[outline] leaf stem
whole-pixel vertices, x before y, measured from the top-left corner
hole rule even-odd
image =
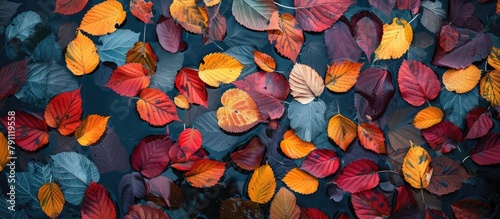
[[[381,170],[376,172],[381,173],[392,173],[398,175],[399,175],[399,173],[395,171],[391,170]]]
[[[277,2],[275,2],[273,3],[280,7],[288,9],[291,9],[294,10],[299,8],[289,6],[283,5]]]
[[[267,156],[267,158],[270,158],[275,161],[282,165],[284,165],[284,163],[271,156]]]
[[[340,114],[340,109],[339,104],[337,99],[334,101],[336,101],[337,109],[337,114]]]
[[[470,155],[467,156],[463,159],[461,163],[464,163],[469,157],[470,159]]]
[[[426,99],[428,106],[431,107],[432,106],[429,101],[430,100]]]
[[[418,13],[416,16],[411,19],[408,23],[411,24],[419,15]]]
[[[146,26],[148,25],[144,24],[143,37],[143,43],[145,43],[146,33]]]
[[[424,203],[424,206],[427,206],[424,195],[423,190],[424,189],[420,189],[420,191],[423,203]]]

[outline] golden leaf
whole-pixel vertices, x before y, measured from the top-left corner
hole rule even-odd
[[[318,179],[315,177],[306,172],[299,169],[299,168],[295,167],[288,172],[282,180],[290,189],[298,193],[303,194],[311,194],[317,191],[319,184]]]
[[[202,159],[194,162],[189,171],[185,173],[186,180],[194,187],[199,188],[211,187],[215,185],[220,179],[223,175],[225,171],[225,163],[219,161],[206,159]]]
[[[116,31],[116,26],[121,25],[126,17],[126,13],[123,9],[122,5],[119,1],[115,0],[107,0],[94,6],[87,12],[83,18],[79,28],[80,29],[92,35],[98,36],[107,34]]]
[[[340,114],[337,114],[330,119],[327,130],[328,136],[344,151],[346,151],[350,143],[356,138],[357,134],[357,129],[356,124],[349,119]]]
[[[38,191],[38,199],[41,207],[44,213],[51,218],[56,218],[62,211],[65,203],[65,199],[62,192],[60,188],[56,183],[50,182],[41,186],[39,190]]]
[[[446,89],[451,92],[454,91],[459,94],[468,92],[474,88],[478,83],[480,79],[481,75],[481,70],[474,65],[471,65],[467,67],[462,69],[450,69],[445,72],[442,77],[443,84],[444,84]]]
[[[187,97],[181,94],[178,95],[174,97],[174,102],[177,107],[181,109],[190,109],[190,105],[189,101]]]
[[[302,64],[296,63],[291,71],[289,78],[291,93],[295,100],[303,104],[307,104],[314,100],[314,98],[320,96],[324,90],[324,84],[323,80],[319,74],[312,68],[306,65]]]
[[[222,0],[203,0],[203,1],[207,7],[209,7],[219,4],[221,1]]]
[[[208,15],[206,9],[203,7],[199,7],[196,0],[174,0],[170,6],[170,12],[173,18],[178,22],[188,31],[197,34],[202,34],[204,30],[208,27]]]
[[[202,61],[199,67],[199,76],[202,81],[209,85],[213,87],[218,87],[220,83],[226,84],[231,83],[237,79],[241,72],[244,66],[236,59],[233,57],[223,53],[212,53],[205,56]]]
[[[271,204],[270,211],[270,218],[275,219],[298,219],[300,216],[300,209],[296,202],[296,198],[294,194],[284,187],[281,187],[277,193]]]
[[[280,143],[280,147],[284,154],[288,157],[294,159],[298,159],[307,156],[310,152],[316,148],[313,143],[307,142],[306,142],[301,139],[296,135],[295,136],[294,130],[289,130],[285,132],[283,139]]]
[[[248,184],[248,193],[250,200],[257,203],[264,204],[270,201],[274,194],[276,187],[276,183],[274,174],[269,164],[265,164],[255,169],[250,180]]]
[[[488,56],[487,60],[488,64],[495,68],[496,70],[500,70],[500,47],[493,47],[491,50],[490,54]]]
[[[253,53],[254,57],[254,61],[263,71],[270,72],[274,72],[276,68],[276,64],[274,58],[267,54],[256,50],[254,50]]]
[[[383,29],[383,33],[382,38],[380,44],[376,50],[374,51],[376,59],[397,59],[407,52],[410,47],[413,37],[413,31],[411,26],[406,20],[394,17],[391,25],[388,24],[384,24]]]
[[[325,86],[330,90],[334,92],[346,92],[354,86],[356,82],[360,72],[361,68],[364,65],[361,63],[351,62],[347,60],[342,61],[344,62],[337,62],[328,67],[325,77]]]
[[[110,116],[102,116],[93,114],[87,116],[87,118],[83,120],[79,127],[75,131],[74,135],[78,142],[83,146],[88,146],[95,143],[99,140],[106,130],[107,123]]]
[[[223,106],[218,108],[216,113],[216,117],[218,121],[219,126],[226,131],[235,133],[239,133],[244,132],[248,130],[253,127],[260,122],[261,116],[257,105],[254,101],[249,94],[242,90],[237,88],[226,90],[221,97],[221,102]]]
[[[444,113],[440,109],[436,107],[430,106],[418,112],[413,121],[413,125],[417,128],[420,129],[424,129],[429,128],[438,123],[441,122],[442,118],[444,117]]]
[[[75,39],[69,43],[66,50],[65,57],[66,65],[73,74],[78,76],[91,73],[97,66],[99,63],[99,56],[96,51],[98,50],[95,45],[91,39],[81,33],[81,31],[78,31]]]
[[[149,43],[138,42],[134,44],[134,46],[127,52],[126,59],[126,63],[139,63],[143,65],[147,70],[148,68],[149,75],[151,76],[156,72],[157,57],[153,51]]]
[[[482,97],[489,101],[491,105],[495,107],[500,106],[500,70],[494,70],[484,75],[480,82],[480,93]]]
[[[10,158],[10,153],[8,141],[4,134],[2,133],[0,133],[0,171],[4,170],[3,169],[7,164],[10,161],[9,156]]]
[[[429,185],[430,179],[432,175],[432,170],[430,166],[431,158],[427,151],[423,148],[421,146],[415,145],[410,140],[411,147],[408,151],[403,160],[402,169],[405,180],[413,187],[418,189],[425,188]]]

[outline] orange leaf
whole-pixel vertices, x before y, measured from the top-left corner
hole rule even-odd
[[[302,46],[304,42],[304,36],[302,30],[299,25],[294,16],[288,13],[280,14],[279,26],[279,30],[268,30],[268,38],[271,44],[273,44],[277,51],[294,62],[295,62],[297,58],[300,53]]]
[[[267,163],[254,170],[252,175],[248,184],[248,195],[252,201],[257,203],[264,204],[270,201],[273,196],[275,192],[276,186],[276,180],[272,168]]]
[[[174,102],[177,107],[181,109],[190,109],[190,105],[189,101],[187,97],[181,94],[178,95],[174,97]]]
[[[296,198],[293,193],[292,193],[287,189],[285,187],[281,187],[271,204],[270,211],[270,218],[277,219],[298,219],[300,215],[300,209],[296,203]]]
[[[500,70],[494,70],[490,72],[489,72],[481,79],[480,84],[480,93],[482,97],[489,101],[491,105],[495,107],[500,106]]]
[[[122,5],[119,1],[115,0],[107,0],[95,5],[86,13],[81,22],[79,29],[80,29],[92,35],[96,35],[98,36],[107,34],[116,31],[116,27],[122,24],[126,17],[126,13],[123,9]]]
[[[3,169],[7,164],[10,160],[9,146],[8,141],[4,134],[2,133],[0,133],[0,171],[4,170]]]
[[[221,1],[222,0],[203,0],[203,1],[207,7],[209,7],[219,4]]]
[[[443,112],[439,108],[430,106],[430,107],[425,108],[419,112],[418,112],[413,121],[413,124],[416,128],[421,129],[427,129],[440,122],[444,116]]]
[[[385,138],[384,134],[380,128],[372,124],[365,123],[361,123],[358,127],[357,131],[358,135],[358,138],[360,142],[363,147],[374,152],[378,154],[385,154],[386,152]]]
[[[148,71],[143,65],[136,63],[130,63],[119,67],[114,71],[109,80],[106,86],[122,96],[134,97],[143,89],[149,86],[150,82],[150,78],[148,76]]]
[[[290,189],[298,193],[307,195],[316,192],[318,188],[319,184],[318,179],[315,177],[306,172],[299,169],[299,168],[295,167],[288,172],[282,180]]]
[[[226,91],[221,97],[221,102],[223,106],[218,108],[216,113],[216,117],[218,121],[219,126],[226,131],[235,133],[239,133],[244,132],[248,130],[253,127],[260,122],[261,116],[257,105],[254,101],[246,92],[242,90],[237,88],[233,88]]]
[[[296,63],[291,71],[289,78],[291,93],[295,100],[303,104],[306,104],[310,102],[320,95],[321,95],[324,90],[324,84],[323,80],[319,74],[312,68],[306,65]]]
[[[134,46],[127,52],[126,59],[126,63],[139,63],[141,64],[148,69],[150,75],[152,76],[155,72],[156,71],[157,57],[153,51],[149,43],[138,42],[134,44]]]
[[[500,47],[492,47],[491,51],[487,59],[487,63],[496,69],[496,70],[500,70]]]
[[[481,70],[474,65],[471,65],[467,67],[462,69],[450,69],[445,72],[442,77],[443,83],[446,89],[451,92],[454,91],[459,94],[468,92],[474,88],[478,83],[481,77]]]
[[[283,139],[280,143],[280,147],[283,152],[286,156],[290,158],[295,159],[301,158],[307,156],[310,152],[316,148],[313,143],[302,141],[296,134],[295,136],[294,130],[289,130],[285,132]]]
[[[43,185],[42,185],[38,191],[38,199],[41,207],[44,213],[51,218],[56,218],[62,211],[65,203],[65,199],[61,190],[59,186],[55,183],[50,182]]]
[[[47,125],[53,128],[58,128],[59,132],[63,135],[68,135],[74,132],[81,123],[82,109],[82,100],[80,94],[80,87],[76,90],[62,93],[57,95],[51,99],[45,110],[44,115]]]
[[[276,64],[274,59],[269,55],[265,53],[255,50],[253,52],[254,57],[254,61],[263,71],[270,72],[274,72],[276,68]]]
[[[81,31],[77,31],[76,38],[68,44],[66,51],[65,56],[66,65],[73,74],[78,76],[91,73],[97,66],[99,63],[99,56],[97,53],[97,49],[95,45],[91,39],[81,33]]]
[[[136,104],[136,108],[140,115],[141,119],[147,121],[150,125],[157,126],[163,126],[175,120],[180,121],[174,104],[170,98],[164,93],[160,90],[156,88],[146,88],[141,91],[139,96],[140,100],[138,100]]]
[[[199,188],[210,187],[215,185],[223,175],[225,171],[225,163],[219,161],[207,159],[201,159],[194,162],[189,171],[185,173],[186,180],[194,187]]]
[[[344,151],[346,151],[349,145],[355,138],[357,134],[356,128],[356,124],[349,119],[340,114],[337,114],[330,119],[327,130],[328,136]]]
[[[212,53],[205,56],[201,62],[198,73],[201,80],[207,84],[213,87],[218,87],[220,83],[228,84],[236,80],[240,74],[244,66],[236,59],[229,55],[222,53]]]
[[[78,142],[83,146],[88,146],[95,143],[99,140],[106,130],[107,123],[110,116],[103,116],[92,114],[87,116],[76,130],[74,135]]]
[[[344,60],[343,62],[337,62],[328,67],[325,77],[325,86],[330,90],[334,92],[346,92],[352,88],[355,84],[359,75],[361,68],[364,65],[361,63],[352,62],[348,60]]]
[[[384,24],[383,29],[383,33],[382,38],[380,44],[376,50],[374,51],[376,59],[397,59],[407,52],[410,47],[413,37],[413,31],[411,26],[406,20],[395,17],[390,25],[388,24]]]
[[[153,6],[153,2],[147,2],[147,3],[143,0],[130,0],[130,9],[132,14],[137,18],[143,22],[147,24],[152,24],[153,22],[152,18],[153,18],[152,10]]]
[[[70,15],[75,14],[79,12],[84,8],[88,1],[89,0],[81,0],[77,1],[73,0],[56,0],[56,4],[54,12],[65,15]]]
[[[202,34],[204,30],[208,27],[208,14],[206,8],[197,6],[197,0],[174,0],[170,6],[170,13],[175,20],[180,23],[182,27],[183,27],[188,31],[197,34]]]
[[[429,185],[431,178],[432,174],[432,170],[430,166],[431,158],[427,151],[423,148],[417,145],[415,145],[410,140],[411,147],[408,151],[403,160],[402,169],[405,180],[413,187],[417,189],[425,188]]]
[[[495,13],[498,14],[500,14],[500,1],[497,1]]]

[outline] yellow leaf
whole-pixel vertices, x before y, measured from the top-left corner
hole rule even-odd
[[[357,135],[357,128],[356,124],[349,119],[340,114],[337,114],[330,119],[327,130],[328,136],[344,151],[346,151],[350,143],[354,140]]]
[[[498,47],[494,47],[492,48],[487,60],[488,64],[495,68],[496,70],[500,70],[500,48]]]
[[[256,50],[254,50],[253,53],[254,57],[254,61],[263,71],[270,72],[274,72],[276,68],[276,64],[274,58],[267,54]]]
[[[471,65],[467,67],[462,69],[450,69],[446,71],[443,75],[442,79],[446,89],[451,92],[454,91],[457,93],[467,93],[475,87],[479,81],[481,76],[481,70],[474,65]]]
[[[415,145],[410,140],[411,147],[408,151],[404,158],[402,166],[402,170],[404,175],[405,180],[413,187],[417,189],[425,188],[429,185],[430,179],[432,175],[432,170],[430,166],[431,158],[427,151],[423,148],[417,145]]]
[[[494,70],[484,75],[486,76],[484,76],[481,80],[480,85],[480,93],[482,97],[489,101],[491,105],[495,107],[500,106],[500,70]]]
[[[347,60],[342,61],[344,62],[337,62],[328,67],[325,77],[325,84],[328,89],[334,92],[346,92],[354,86],[356,82],[360,72],[361,68],[364,65],[361,63],[351,62]]]
[[[419,111],[413,120],[413,124],[416,128],[420,129],[424,129],[429,128],[436,124],[440,122],[444,116],[443,112],[439,108],[431,106]]]
[[[291,93],[295,100],[303,104],[306,104],[314,100],[314,98],[322,94],[324,90],[324,83],[322,77],[312,68],[306,65],[302,64],[296,63],[292,69],[290,74],[289,81],[290,85]]]
[[[219,4],[221,1],[222,0],[203,0],[203,1],[207,7],[209,7]]]
[[[239,133],[244,132],[248,130],[253,127],[261,121],[261,116],[257,105],[254,101],[249,94],[242,90],[237,88],[227,90],[221,97],[221,103],[223,106],[218,108],[216,112],[216,117],[218,121],[219,126],[226,131],[234,133]]]
[[[2,171],[5,166],[6,166],[10,159],[9,160],[10,155],[9,154],[8,141],[3,133],[0,133],[0,171]]]
[[[283,139],[280,143],[280,147],[284,154],[288,157],[294,159],[298,159],[307,156],[311,151],[315,149],[315,145],[309,142],[306,142],[301,139],[296,135],[295,136],[294,130],[289,130],[285,132]]]
[[[390,25],[388,24],[384,24],[383,29],[383,33],[382,38],[380,44],[376,50],[374,51],[376,59],[397,59],[407,52],[411,44],[413,37],[413,31],[411,26],[406,20],[395,17]]]
[[[83,18],[79,28],[80,29],[92,35],[98,36],[107,34],[116,31],[116,27],[122,24],[126,17],[126,13],[123,9],[122,5],[119,1],[115,0],[108,0],[94,6],[87,12]]]
[[[183,26],[186,30],[196,34],[202,34],[204,30],[208,27],[208,15],[206,9],[203,7],[199,7],[196,0],[174,0],[170,6],[170,12],[173,18]]]
[[[174,97],[174,102],[177,107],[181,109],[190,109],[190,105],[189,101],[187,97],[181,94],[178,95]]]
[[[251,200],[252,201],[257,203],[264,204],[270,201],[274,194],[276,187],[276,183],[273,171],[269,164],[265,164],[254,170],[254,172],[248,184],[248,194]]]
[[[295,167],[288,172],[282,180],[290,189],[298,193],[303,194],[311,194],[317,191],[319,184],[318,179],[310,174]]]
[[[202,81],[209,85],[213,87],[218,87],[220,83],[226,84],[231,83],[237,79],[241,72],[244,66],[237,60],[233,57],[223,53],[212,53],[205,56],[202,61],[199,67],[199,76]]]
[[[88,74],[92,72],[96,68],[99,63],[99,57],[97,53],[97,49],[95,45],[92,40],[78,31],[75,39],[69,43],[66,51],[65,56],[66,65],[71,72],[75,75],[80,76],[84,74]]]
[[[65,203],[65,199],[61,190],[59,186],[55,183],[50,182],[43,185],[42,185],[38,191],[38,199],[41,207],[44,213],[51,218],[56,218],[62,211]]]
[[[270,211],[270,219],[298,219],[300,216],[300,209],[296,202],[296,198],[294,194],[284,187],[281,187],[277,193],[271,204]]]
[[[87,146],[92,144],[98,141],[105,132],[109,116],[102,116],[93,114],[88,116],[82,122],[75,132],[74,136],[77,140],[82,146]]]
[[[126,59],[126,63],[139,63],[143,65],[148,71],[151,76],[155,73],[156,69],[157,59],[157,57],[153,51],[149,43],[138,42],[134,44],[134,46],[127,52]]]

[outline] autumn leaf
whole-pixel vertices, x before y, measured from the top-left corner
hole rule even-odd
[[[28,69],[28,59],[20,61],[13,62],[5,66],[0,69],[0,75],[2,75],[3,80],[0,81],[0,100],[3,100],[5,98],[18,92],[18,91],[27,79]]]
[[[480,165],[491,165],[500,163],[500,161],[498,158],[500,155],[500,134],[496,133],[490,133],[480,139],[476,146],[470,151],[469,155],[472,160],[476,163]]]
[[[130,63],[119,67],[115,70],[113,72],[106,86],[122,96],[134,97],[134,96],[138,95],[141,90],[149,86],[150,82],[150,77],[148,77],[148,70],[142,65],[138,63]]]
[[[185,173],[186,180],[194,187],[199,188],[204,188],[214,186],[219,180],[223,175],[225,171],[225,163],[219,161],[207,159],[201,159],[194,162],[189,171]]]
[[[396,0],[368,0],[368,1],[373,8],[382,12],[387,16],[389,16],[394,6],[395,6]]]
[[[450,24],[448,25],[444,25],[441,29],[439,33],[439,45],[442,50],[446,52],[453,50],[458,43],[460,33],[459,35],[458,31]]]
[[[103,116],[92,114],[86,117],[79,126],[76,130],[74,135],[80,145],[84,146],[88,146],[95,143],[99,140],[106,130],[107,123],[110,116]]]
[[[70,15],[75,14],[79,12],[84,8],[88,1],[88,0],[75,1],[71,0],[56,0],[55,3],[56,3],[54,12],[65,15]]]
[[[406,20],[395,17],[392,21],[392,24],[384,24],[383,29],[383,33],[381,41],[379,46],[374,52],[376,56],[376,59],[397,59],[407,52],[410,47],[411,43],[413,39],[413,30],[409,23]]]
[[[279,16],[278,11],[276,6],[272,0],[260,0],[256,1],[234,0],[232,6],[232,13],[237,22],[249,29],[259,31],[271,30],[275,29],[279,29]]]
[[[173,0],[172,4],[171,4],[169,9],[170,13],[174,19],[178,22],[188,31],[197,34],[202,34],[203,30],[208,27],[208,15],[206,9],[203,7],[199,7],[196,0]]]
[[[151,206],[149,205],[138,204],[134,205],[129,205],[127,215],[125,215],[124,219],[148,219],[152,218],[157,219],[169,219],[169,216],[162,210],[156,207]]]
[[[294,132],[294,130],[289,130],[284,133],[283,139],[280,143],[280,148],[283,153],[288,157],[294,159],[296,159],[304,157],[310,152],[316,148],[312,143],[301,140]]]
[[[451,208],[456,219],[470,219],[472,218],[477,219],[487,217],[489,216],[492,209],[489,203],[481,199],[473,198],[463,198],[451,204]]]
[[[422,63],[417,61],[411,61],[403,60],[403,63],[402,63],[398,73],[398,86],[400,90],[401,94],[404,100],[413,106],[420,106],[427,101],[435,99],[438,95],[441,88],[440,83],[437,76],[432,69],[426,66]]]
[[[442,153],[448,153],[457,148],[457,144],[462,141],[462,133],[461,129],[454,124],[448,121],[442,121],[434,125],[429,128],[422,130],[422,134],[425,139],[429,144],[432,149],[440,151]]]
[[[91,182],[87,188],[85,192],[85,196],[83,197],[81,205],[81,209],[82,219],[89,219],[108,218],[110,219],[117,218],[115,206],[111,198],[110,198],[108,190],[102,185],[94,182]]]
[[[425,108],[418,112],[414,119],[412,124],[417,128],[420,129],[426,129],[431,127],[434,125],[440,123],[444,116],[444,113],[437,107],[430,106]]]
[[[328,219],[329,217],[323,211],[316,208],[300,208],[301,213],[300,216],[301,219]],[[337,217],[337,219],[341,219],[343,218]]]
[[[432,160],[432,176],[428,186],[425,188],[430,192],[437,195],[444,195],[449,194],[461,188],[462,187],[462,183],[466,182],[469,176],[464,168],[458,162],[446,157],[437,157]]]
[[[298,24],[293,15],[286,13],[280,15],[279,26],[279,30],[272,30],[268,31],[268,37],[269,41],[277,50],[281,54],[286,57],[295,62],[297,58],[300,53],[302,46],[304,42],[304,36]]]
[[[299,169],[300,168],[294,168],[288,172],[282,180],[290,189],[300,194],[304,194],[306,195],[311,194],[317,191],[319,184],[318,179],[315,177],[304,171]]]
[[[197,151],[201,148],[203,139],[202,138],[202,134],[197,129],[191,128],[187,128],[180,132],[178,139],[178,143],[180,148],[183,152],[185,157],[188,158],[190,157]]]
[[[160,135],[151,135],[142,139],[137,145],[132,152],[130,159],[133,168],[144,176],[148,178],[152,178],[156,177],[162,173],[166,168],[169,163],[171,158],[174,159],[173,156],[169,156],[170,151],[174,144],[172,140],[166,136]]]
[[[241,72],[244,66],[236,59],[229,55],[222,53],[212,53],[205,56],[204,57],[200,64],[198,74],[200,79],[207,84],[213,87],[219,87],[220,84],[227,84],[232,82],[237,79]]]
[[[306,65],[297,63],[293,66],[289,78],[291,93],[295,100],[303,104],[309,103],[324,92],[324,84],[323,80],[319,74],[312,68]]]
[[[257,219],[262,219],[262,213],[259,204],[249,200],[243,200],[240,198],[228,198],[230,199],[222,200],[220,211],[220,219],[232,219],[236,218]]]
[[[14,114],[7,115],[2,118],[2,122],[5,127],[14,127],[15,131],[14,133],[15,143],[21,148],[28,151],[35,151],[42,147],[49,142],[49,134],[46,122],[45,121],[25,112],[15,111]],[[14,124],[9,126],[14,120],[11,118],[15,118]],[[10,131],[9,135],[12,135],[12,131]]]
[[[375,50],[379,45],[382,38],[383,27],[382,22],[376,15],[369,11],[362,11],[354,15],[351,19],[351,26],[354,27],[353,36],[358,46],[362,49],[366,56],[369,63],[371,60],[371,56]]]
[[[207,95],[206,86],[204,82],[200,78],[198,75],[198,71],[190,68],[183,67],[178,73],[175,79],[175,86],[179,91],[183,95],[187,97],[190,103],[198,104],[203,106],[207,108],[208,107],[207,102]]]
[[[183,109],[190,109],[190,105],[189,101],[187,97],[181,94],[180,94],[174,97],[174,103],[178,108]]]
[[[147,121],[150,125],[157,126],[163,126],[175,120],[180,121],[180,119],[178,116],[176,108],[172,100],[164,93],[160,90],[156,88],[146,88],[141,91],[139,95],[139,99],[136,104],[136,108],[142,120]]]
[[[392,98],[394,94],[394,87],[392,81],[391,74],[386,70],[379,68],[365,68],[360,74],[354,88],[355,93],[354,98],[354,104],[359,120],[366,122],[370,122],[379,118],[384,113],[389,102]]]
[[[250,171],[254,170],[259,167],[263,157],[266,148],[260,138],[255,136],[250,141],[243,149],[235,152],[231,153],[231,157],[232,161],[236,163],[240,168]]]
[[[334,151],[329,149],[316,149],[309,153],[306,157],[301,164],[300,168],[305,171],[314,176],[318,178],[323,178],[328,176],[334,173],[339,169],[340,163],[339,159]]]
[[[466,117],[466,122],[468,129],[468,130],[464,137],[465,140],[470,139],[474,139],[482,137],[489,133],[490,130],[493,126],[493,122],[491,118],[491,113],[486,108],[482,107],[477,107],[469,112]]]
[[[38,191],[38,200],[43,211],[46,215],[53,219],[57,217],[62,211],[65,203],[65,199],[62,190],[56,183],[50,182],[41,186]]]
[[[127,52],[126,59],[126,63],[139,63],[143,65],[149,71],[149,75],[152,76],[155,72],[158,59],[156,55],[153,51],[149,43],[138,42],[134,44],[134,46]]]
[[[152,24],[153,22],[153,13],[152,15],[153,2],[145,2],[145,0],[130,0],[130,10],[133,15],[138,19],[147,24]]]
[[[334,181],[342,190],[353,193],[356,193],[375,188],[379,183],[380,179],[378,173],[378,165],[374,161],[367,159],[363,158],[352,162],[347,165],[341,169],[340,173]]]
[[[248,195],[252,201],[260,204],[264,204],[270,201],[273,196],[275,192],[276,186],[276,180],[272,168],[267,163],[254,170],[252,175],[248,184]]]
[[[431,179],[432,173],[432,167],[430,166],[431,158],[427,151],[423,148],[421,146],[415,145],[410,140],[411,147],[404,158],[402,166],[403,175],[405,180],[413,187],[418,189],[425,188],[428,186]]]
[[[92,72],[96,68],[99,63],[99,56],[97,53],[97,49],[95,45],[91,39],[81,33],[81,31],[78,31],[75,39],[69,43],[65,53],[65,57],[66,65],[71,72],[75,75],[80,76],[84,74],[88,74]]]
[[[117,26],[122,24],[126,17],[126,13],[123,9],[122,5],[119,1],[115,0],[108,0],[101,3],[95,5],[86,13],[81,22],[79,29],[80,29],[90,34],[99,36],[111,33],[115,31]]]
[[[357,193],[352,195],[351,201],[354,209],[355,215],[362,219],[385,218],[389,216],[391,212],[390,211],[389,202],[382,192],[374,190],[368,190],[363,192]]]
[[[218,108],[216,113],[216,117],[218,121],[218,125],[223,129],[229,132],[238,133],[244,132],[248,130],[258,124],[261,120],[261,116],[258,110],[258,106],[248,94],[244,91],[237,88],[227,90],[221,97],[221,103],[223,106]]]
[[[500,70],[500,47],[492,47],[490,54],[488,56],[487,60],[488,64],[495,68],[496,70]],[[499,5],[500,7],[500,2]]]
[[[378,154],[385,154],[386,152],[385,138],[384,134],[380,128],[373,124],[367,123],[362,123],[358,125],[357,130],[357,135],[361,145],[366,149],[370,150]]]
[[[176,23],[174,19],[169,17],[161,16],[159,21],[157,22],[156,29],[156,35],[158,39],[158,43],[160,44],[162,48],[171,53],[175,53],[181,51],[185,49],[186,45],[182,40],[182,33],[183,29],[180,24]]]
[[[9,147],[8,141],[4,134],[2,133],[0,133],[0,171],[4,170],[3,169],[7,164],[10,160]]]
[[[463,69],[449,69],[443,74],[442,79],[446,89],[451,92],[454,91],[459,94],[466,93],[473,89],[478,83],[481,77],[481,70],[474,65],[471,65]]]
[[[329,139],[330,138],[344,151],[346,151],[351,142],[356,138],[357,134],[357,129],[356,124],[349,119],[340,114],[333,116],[329,121],[327,131]]]
[[[252,52],[254,56],[254,61],[259,67],[261,69],[264,71],[269,72],[274,72],[276,68],[276,63],[274,59],[274,58],[267,54],[256,50],[252,51]]]
[[[500,106],[500,70],[494,70],[489,72],[484,75],[480,82],[480,93],[482,97],[489,101],[492,106]]]
[[[64,92],[58,95],[51,99],[45,110],[44,117],[47,125],[53,128],[57,128],[62,135],[68,135],[72,133],[77,129],[81,122],[82,110],[82,100],[80,92],[80,87],[76,90],[68,92]]]
[[[297,20],[301,28],[305,31],[321,32],[332,26],[343,14],[355,1],[351,0],[315,0],[311,1],[303,0],[294,0],[294,5],[296,9],[295,14]]]
[[[300,209],[296,203],[296,198],[293,193],[292,193],[287,189],[285,187],[281,187],[279,191],[277,193],[271,204],[270,211],[270,217],[274,219],[298,219],[300,215]]]
[[[334,63],[330,66],[328,68],[325,75],[325,86],[330,90],[334,92],[342,92],[340,93],[346,92],[352,88],[355,84],[359,75],[361,68],[364,65],[361,63],[351,62],[347,60],[342,61],[344,62],[338,62]]]

